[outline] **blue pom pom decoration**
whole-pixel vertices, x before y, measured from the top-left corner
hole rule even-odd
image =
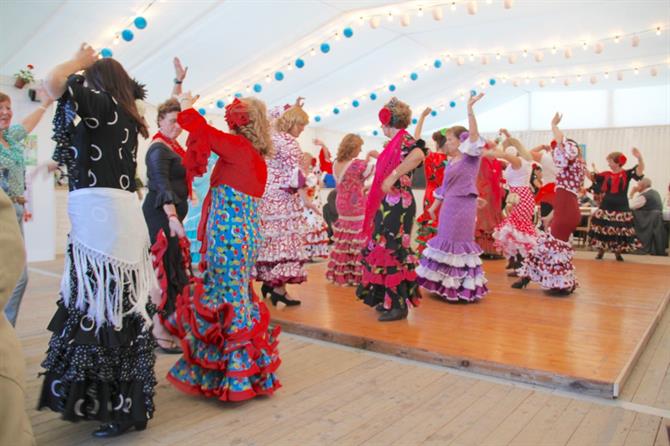
[[[369,95],[371,96],[369,96],[372,101],[376,100],[377,98],[376,92],[375,94],[374,92]]]
[[[410,75],[410,79],[413,81],[416,81],[418,78],[418,74],[416,72],[412,72]]]
[[[392,92],[396,90],[396,86],[394,84],[390,84],[392,85],[389,85],[388,90]]]
[[[359,107],[360,103],[358,100],[353,100],[352,102],[352,106],[355,107]]]
[[[433,64],[436,69],[437,69],[441,68],[442,64],[442,61],[438,59],[436,59]]]
[[[411,122],[412,122],[412,124],[416,125],[418,122],[419,121],[415,118],[413,118]]]
[[[436,110],[432,110],[430,114],[434,117],[437,116],[437,112]]]
[[[494,78],[490,78],[492,79],[489,79],[489,85],[494,86],[496,84],[496,80]]]
[[[199,114],[203,115],[202,116],[206,115],[206,109],[204,108],[199,108],[198,110]]]
[[[125,41],[129,42],[133,40],[134,36],[133,32],[129,29],[124,29],[121,34],[122,39]]]
[[[470,91],[470,96],[473,97],[477,95],[477,91],[473,89],[473,90]]]
[[[113,56],[113,53],[111,49],[107,48],[103,48],[100,52],[101,56],[104,58],[108,58]]]
[[[321,117],[318,115],[314,117],[315,121],[315,122],[319,122],[321,121]]]
[[[456,107],[456,102],[454,101],[450,101],[449,106],[452,108]]]
[[[255,83],[253,87],[254,92],[259,93],[262,91],[262,85],[258,83]]]
[[[353,31],[351,27],[345,27],[343,31],[343,35],[347,38],[351,38],[353,35]]]
[[[279,71],[277,71],[274,75],[275,80],[280,81],[282,81],[284,79],[284,75],[283,72]]]
[[[376,130],[375,130],[371,133],[375,136],[379,135],[378,134],[378,131]]]
[[[241,92],[236,92],[238,93],[235,93],[234,97],[237,98],[242,98],[243,96]]]
[[[327,54],[330,50],[330,46],[329,44],[324,42],[320,45],[320,49],[322,53]]]
[[[147,26],[147,20],[143,17],[139,16],[134,19],[134,24],[137,29],[141,30],[146,28]]]
[[[339,108],[335,107],[333,110],[333,113],[337,115],[337,114],[341,113],[340,112]]]
[[[218,101],[217,99],[216,105],[219,109],[223,109],[225,107],[225,103],[224,101],[219,99]]]
[[[303,59],[299,58],[295,60],[295,66],[299,69],[303,68],[305,65],[305,63]]]

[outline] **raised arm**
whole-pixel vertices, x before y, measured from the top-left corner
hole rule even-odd
[[[94,64],[97,59],[97,54],[93,48],[86,43],[82,43],[80,48],[72,59],[58,65],[47,75],[46,80],[45,87],[48,94],[51,98],[60,98],[65,92],[68,76],[77,72],[85,69]]]
[[[645,165],[641,153],[638,148],[633,148],[632,151],[633,156],[637,159],[638,163],[636,170],[636,174],[641,178],[644,174]]]
[[[469,125],[469,138],[471,142],[475,142],[479,140],[480,136],[478,130],[477,122],[475,116],[473,109],[473,105],[481,99],[484,95],[484,93],[479,93],[478,95],[472,96],[468,99],[467,110]]]
[[[53,100],[46,92],[42,86],[37,89],[37,93],[41,103],[39,107],[23,119],[22,123],[21,123],[27,134],[31,133],[37,125],[44,115],[45,112],[48,108],[53,102]]]
[[[543,155],[543,151],[547,150],[548,146],[544,145],[539,145],[530,150],[530,154],[533,160],[534,161],[539,163],[540,162]]]
[[[552,119],[551,124],[552,130],[554,137],[555,140],[557,144],[561,144],[564,138],[564,135],[562,131],[558,128],[558,124],[559,124],[562,118],[562,115],[557,112]]]
[[[172,91],[172,97],[176,97],[182,94],[182,85],[187,73],[188,67],[183,67],[183,66],[179,58],[175,57],[173,60],[174,69],[175,73],[174,84]]]
[[[512,168],[516,170],[520,168],[522,163],[520,157],[506,153],[505,151],[498,149],[488,150],[484,151],[484,156],[500,159],[504,160],[510,163]]]
[[[426,107],[421,114],[415,129],[414,136],[415,139],[420,139],[424,122],[427,116],[431,113],[432,109],[430,107]]]
[[[516,138],[508,137],[503,143],[504,148],[511,146],[516,148],[519,156],[524,159],[528,161],[533,161],[533,158],[530,153],[520,141]]]

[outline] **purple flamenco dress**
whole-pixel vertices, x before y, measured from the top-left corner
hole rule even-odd
[[[481,299],[488,291],[480,257],[482,250],[474,238],[478,194],[476,184],[482,150],[486,146],[483,139],[473,142],[467,140],[461,143],[459,147],[462,157],[449,163],[445,169],[442,186],[433,192],[436,198],[443,201],[440,211],[437,235],[427,242],[427,246],[423,253],[417,272],[419,285],[430,292],[439,295],[442,299],[452,302],[462,301],[471,302]]]

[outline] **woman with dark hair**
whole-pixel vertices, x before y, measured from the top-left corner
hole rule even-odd
[[[27,200],[25,195],[26,185],[25,148],[24,141],[37,125],[53,100],[40,89],[40,97],[42,104],[22,120],[20,124],[10,125],[13,116],[11,98],[0,91],[0,186],[9,197],[16,212],[16,216],[22,235],[24,219],[28,222],[30,215],[26,208]],[[26,289],[28,281],[27,265],[23,271],[4,309],[5,314],[12,326],[16,325],[20,304]]]
[[[406,131],[411,119],[411,111],[408,105],[394,97],[378,112],[383,134],[390,139],[378,159],[375,170],[374,178],[366,203],[363,233],[366,243],[362,253],[363,279],[356,292],[357,297],[381,313],[378,320],[382,322],[399,320],[407,318],[410,305],[417,306],[420,298],[416,277],[417,258],[410,245],[410,240],[416,209],[416,205],[411,188],[413,171],[425,158],[425,144],[423,140],[416,140]]]
[[[476,181],[480,203],[477,208],[477,212],[475,228],[475,241],[481,248],[483,252],[481,257],[495,259],[500,257],[500,251],[496,248],[493,236],[494,229],[503,221],[502,208],[504,195],[503,182],[503,174],[506,164],[495,158],[487,157],[482,157]]]
[[[629,252],[640,249],[642,245],[636,236],[634,224],[634,218],[629,206],[627,194],[631,179],[639,180],[643,178],[645,165],[640,152],[637,148],[633,148],[632,153],[639,163],[628,170],[622,169],[628,159],[620,152],[612,152],[606,158],[611,171],[596,173],[591,173],[591,179],[594,183],[600,185],[600,191],[603,195],[602,201],[593,215],[591,222],[591,230],[589,231],[590,245],[598,250],[597,260],[602,259],[606,251],[613,252],[617,261],[623,261],[622,252]]]
[[[447,164],[446,143],[446,128],[433,133],[432,138],[435,143],[436,150],[429,152],[424,161],[424,168],[426,183],[423,201],[423,212],[417,219],[418,226],[416,239],[418,246],[417,251],[421,254],[425,248],[428,241],[437,233],[438,219],[432,219],[428,212],[434,201],[434,191],[442,185],[445,168]],[[417,124],[415,132],[415,139],[419,139],[425,118],[433,111],[427,107],[422,113]]]
[[[552,155],[556,171],[555,197],[553,210],[549,217],[550,232],[541,232],[536,244],[528,254],[518,272],[520,279],[511,286],[518,289],[525,288],[531,280],[539,283],[554,296],[566,296],[573,292],[577,285],[572,262],[574,251],[569,241],[570,236],[579,223],[581,218],[577,196],[583,184],[585,173],[585,164],[582,158],[578,144],[574,141],[565,137],[562,131],[558,128],[562,115],[556,113],[551,123],[554,139],[552,143]]]
[[[469,124],[469,129],[459,126],[450,127],[446,132],[446,145],[451,161],[446,168],[443,184],[434,193],[436,200],[429,209],[430,215],[435,215],[439,209],[440,217],[437,235],[429,241],[421,259],[417,272],[419,285],[439,298],[449,302],[474,302],[480,300],[488,291],[480,257],[481,249],[474,240],[474,234],[477,203],[477,195],[476,180],[481,158],[486,142],[480,137],[473,109],[473,105],[483,97],[483,93],[469,98],[467,108]]]
[[[67,168],[69,188],[68,209],[71,225],[57,311],[48,328],[53,332],[46,358],[42,364],[45,370],[39,407],[49,407],[70,421],[98,420],[104,423],[93,435],[97,437],[111,437],[119,435],[131,428],[143,430],[154,411],[154,343],[150,332],[151,320],[148,295],[156,283],[149,254],[149,236],[135,192],[135,181],[138,134],[148,137],[148,129],[135,103],[144,96],[144,88],[130,78],[119,62],[110,58],[99,59],[91,47],[84,43],[73,59],[55,67],[47,77],[47,89],[51,96],[60,98],[54,120],[55,160]],[[85,69],[83,76],[71,74]],[[75,113],[81,119],[74,125]]]

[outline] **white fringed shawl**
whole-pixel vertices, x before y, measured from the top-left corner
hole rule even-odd
[[[61,291],[65,304],[69,306],[72,295],[71,268],[77,277],[76,308],[87,313],[96,323],[96,332],[106,323],[112,324],[115,329],[121,329],[124,315],[136,313],[143,317],[147,326],[152,322],[146,310],[149,292],[157,284],[149,253],[150,239],[136,194],[124,190],[109,188],[86,188],[70,192],[68,199],[68,211],[72,227],[69,237],[73,259],[67,256],[61,286]],[[127,298],[131,306],[127,311],[123,311],[123,291],[127,289]],[[87,271],[91,271],[92,277],[87,276]]]

